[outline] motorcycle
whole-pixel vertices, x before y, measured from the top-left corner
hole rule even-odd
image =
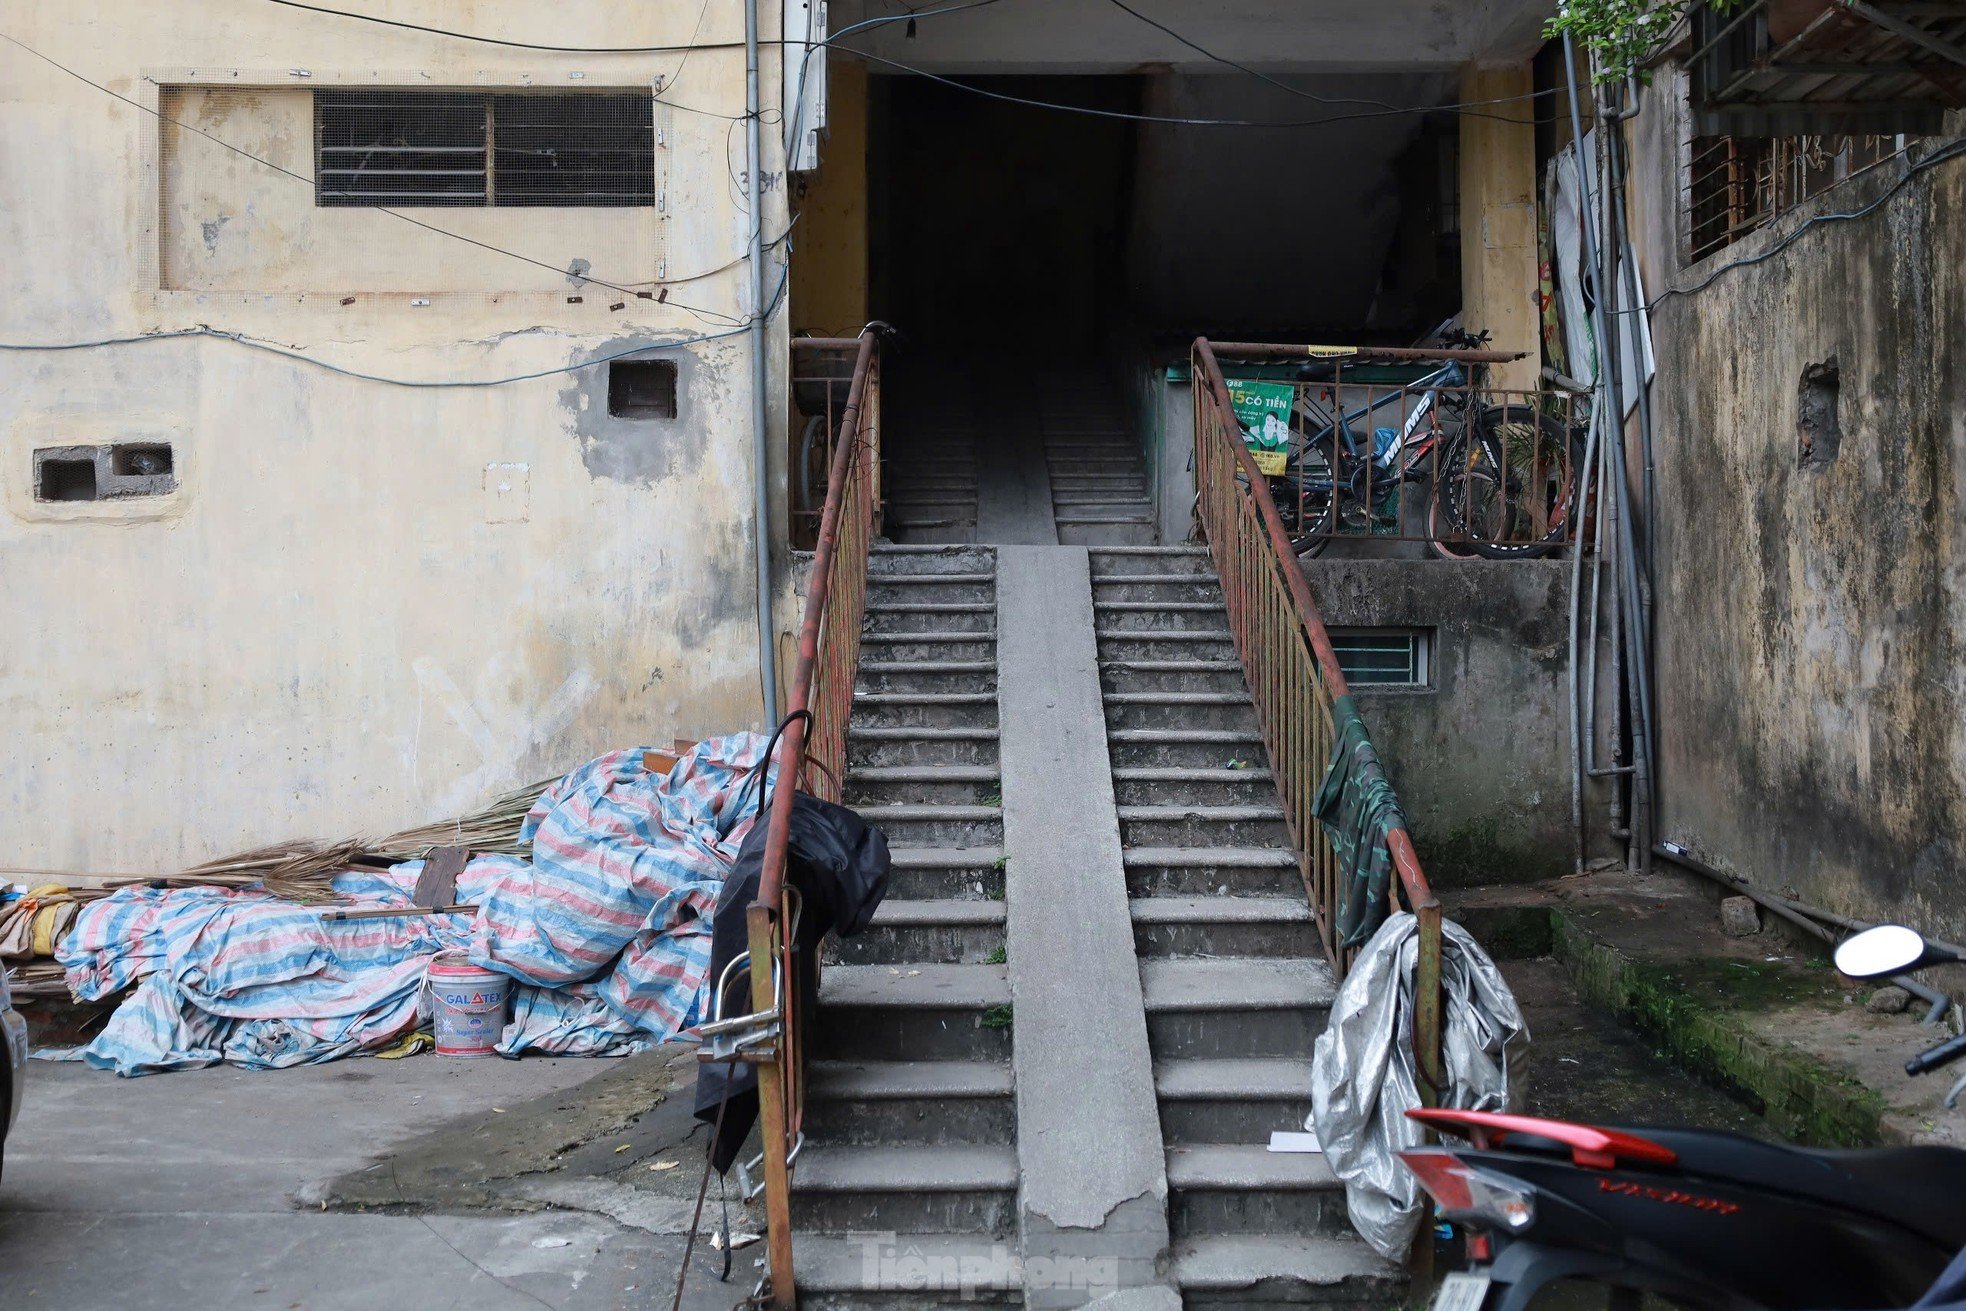
[[[1521,1311],[1543,1288],[1567,1279],[1603,1286],[1632,1299],[1647,1292],[1699,1311],[1792,1311],[1913,1305],[1966,1246],[1966,1151],[1932,1145],[1849,1151],[1804,1149],[1714,1130],[1602,1127],[1500,1113],[1425,1109],[1407,1112],[1429,1128],[1469,1140],[1469,1146],[1428,1146],[1400,1153],[1446,1220],[1465,1231],[1471,1268],[1445,1277],[1433,1311]],[[1882,978],[1965,957],[1931,948],[1912,929],[1883,925],[1848,938],[1835,952],[1838,970],[1857,978]],[[1907,1074],[1924,1073],[1966,1055],[1966,1034],[1922,1052],[1907,1064]]]

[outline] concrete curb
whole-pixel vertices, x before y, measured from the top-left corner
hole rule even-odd
[[[1738,1015],[1712,1006],[1674,984],[1667,970],[1632,958],[1591,934],[1579,919],[1554,906],[1548,910],[1553,955],[1568,969],[1587,1003],[1614,1015],[1656,1040],[1665,1058],[1740,1095],[1786,1138],[1806,1146],[1857,1148],[1907,1142],[1906,1136],[1886,1122],[1883,1098],[1836,1067],[1775,1044],[1750,1031]]]

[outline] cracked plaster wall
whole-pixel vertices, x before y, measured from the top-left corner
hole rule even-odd
[[[209,337],[0,358],[0,587],[13,634],[0,650],[0,785],[20,817],[0,857],[23,866],[144,872],[283,837],[373,834],[453,812],[612,747],[754,726],[757,719],[747,341],[736,336],[683,350],[678,421],[610,420],[602,369],[485,389],[412,389],[365,382]],[[567,268],[625,284],[724,266],[743,252],[720,119],[675,113],[663,169],[673,198],[663,221],[650,210],[423,209],[415,217],[537,258],[542,268],[363,210],[312,208],[310,187],[175,128],[162,150],[157,119],[9,48],[0,55],[0,286],[8,341],[75,341],[212,325],[361,372],[420,379],[507,378],[712,331],[744,313],[742,269],[679,285],[667,305],[569,279]],[[575,56],[504,50],[279,8],[87,1],[23,12],[20,39],[137,103],[165,107],[177,83],[227,87],[222,106],[202,91],[176,98],[214,136],[307,166],[306,84],[639,86],[677,74],[678,56]],[[538,8],[492,0],[424,0],[396,17],[562,45],[683,44],[697,15],[660,8],[632,18],[597,0]],[[172,496],[75,507],[33,501],[35,447],[136,440],[172,443],[180,485]],[[695,53],[680,100],[734,114],[743,108],[742,50]],[[741,10],[713,0],[701,39],[741,35]],[[769,232],[784,225],[783,187],[770,191]],[[772,326],[774,373],[785,342]]]

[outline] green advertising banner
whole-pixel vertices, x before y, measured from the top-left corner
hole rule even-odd
[[[1243,437],[1260,472],[1270,478],[1285,473],[1289,445],[1290,414],[1294,398],[1294,387],[1288,383],[1263,382],[1226,379],[1232,408],[1243,431]]]

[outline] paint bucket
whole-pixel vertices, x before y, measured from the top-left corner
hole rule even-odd
[[[428,981],[437,1054],[445,1056],[480,1057],[493,1055],[505,1023],[507,997],[511,981],[510,977],[472,965],[462,951],[438,953],[428,968]]]

